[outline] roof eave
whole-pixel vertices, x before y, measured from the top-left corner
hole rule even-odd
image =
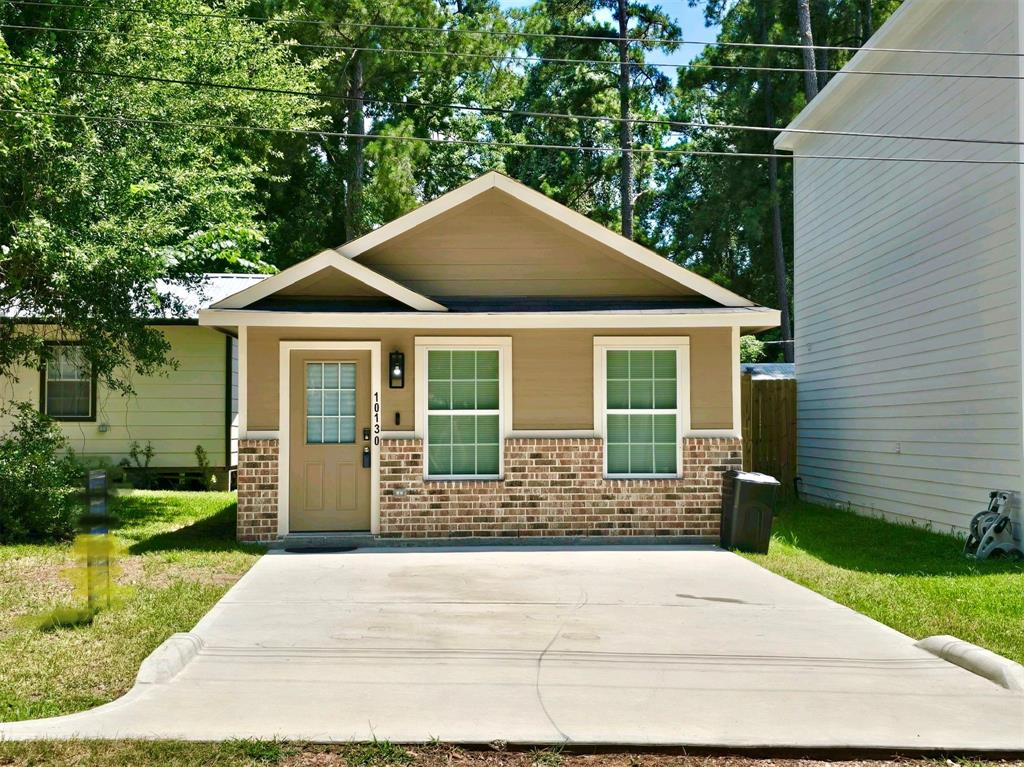
[[[872,79],[864,76],[847,74],[851,71],[865,68],[867,59],[885,54],[873,52],[872,48],[905,47],[905,42],[940,8],[950,0],[906,0],[829,82],[819,93],[786,127],[794,129],[807,129],[818,125],[839,107],[850,88],[865,85],[862,81]],[[783,128],[774,141],[774,148],[792,152],[806,134],[792,133]]]
[[[503,313],[489,312],[459,313],[414,311],[402,312],[372,312],[350,313],[298,312],[244,309],[207,309],[200,312],[199,324],[203,326],[228,327],[242,326],[356,328],[464,329],[483,328],[499,329],[536,328],[663,328],[736,327],[749,333],[775,328],[781,323],[779,310],[755,306],[739,308],[724,308],[720,311],[668,312],[507,312]]]

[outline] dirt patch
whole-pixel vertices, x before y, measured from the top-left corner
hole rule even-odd
[[[466,749],[441,744],[436,746],[407,748],[411,767],[962,767],[979,767],[985,763],[1002,767],[1024,767],[1024,761],[986,762],[955,762],[951,760],[900,759],[884,760],[850,760],[834,761],[811,759],[777,759],[742,756],[704,756],[662,753],[626,752],[611,752],[588,754],[567,753],[556,748],[527,751],[503,751],[495,749]],[[286,750],[279,764],[289,767],[353,767],[353,760],[346,757],[349,752],[345,746],[306,746],[290,753]]]

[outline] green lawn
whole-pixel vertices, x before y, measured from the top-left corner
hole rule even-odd
[[[235,497],[233,493],[135,492],[113,498],[113,511],[122,521],[115,533],[125,552],[120,562],[124,587],[119,606],[100,612],[91,625],[44,631],[31,619],[57,605],[74,603],[72,588],[62,571],[74,564],[69,544],[0,546],[0,654],[5,672],[0,675],[0,721],[45,717],[87,709],[116,698],[128,690],[143,659],[173,632],[188,630],[256,560],[263,549],[235,543]]]
[[[436,742],[409,746],[396,745],[386,741],[333,746],[265,741],[237,741],[222,743],[144,741],[44,742],[0,743],[0,764],[12,767],[37,767],[41,765],[77,765],[81,767],[249,767],[274,764],[282,767],[488,767],[1022,767],[1022,762],[989,762],[970,760],[917,759],[899,758],[864,761],[821,761],[809,759],[768,758],[740,755],[688,755],[684,753],[592,750],[576,753],[559,748],[520,750],[503,750],[497,745],[493,748],[465,749]]]
[[[962,556],[962,539],[801,502],[785,505],[776,520],[770,552],[766,555],[746,555],[752,561],[915,638],[947,633],[987,648],[1019,662],[1024,662],[1024,565],[997,561],[975,562]]]

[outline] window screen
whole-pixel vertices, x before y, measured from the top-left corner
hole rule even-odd
[[[61,345],[52,348],[50,357],[45,366],[45,385],[44,408],[46,413],[57,419],[90,419],[94,417],[93,408],[93,380],[91,364],[85,359],[81,346]]]
[[[606,428],[607,474],[613,476],[674,475],[678,472],[679,449],[677,424],[678,410],[677,352],[673,350],[606,350]]]
[[[433,477],[496,477],[500,475],[500,401],[499,352],[495,350],[431,350],[427,351],[427,475]]]

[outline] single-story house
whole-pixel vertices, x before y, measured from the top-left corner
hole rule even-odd
[[[188,313],[183,317],[151,317],[150,324],[162,332],[170,344],[170,355],[179,365],[154,376],[137,377],[131,382],[136,394],[128,398],[103,386],[73,343],[59,342],[50,363],[35,369],[22,369],[13,377],[0,378],[0,401],[31,401],[57,421],[79,460],[91,467],[115,467],[123,461],[136,466],[130,455],[133,442],[141,449],[153,448],[149,466],[154,476],[198,475],[196,446],[204,448],[219,489],[230,488],[237,463],[237,428],[238,342],[231,334],[198,325],[198,311],[204,303],[215,301],[263,279],[266,275],[209,274],[188,293],[176,285],[163,288],[183,301]],[[9,427],[9,420],[0,414],[0,431]]]
[[[966,531],[973,515],[986,507],[990,490],[1024,491],[1024,438],[1021,305],[1024,292],[1024,171],[1020,144],[1024,131],[1024,98],[1020,89],[1024,56],[1024,6],[1017,0],[966,3],[959,0],[906,0],[865,45],[779,136],[774,145],[794,154],[794,283],[796,362],[800,391],[798,403],[798,472],[806,498],[947,531]],[[999,55],[967,55],[964,51],[992,51]],[[918,73],[876,76],[864,72]]]
[[[269,541],[294,532],[359,531],[383,537],[462,537],[660,535],[717,540],[723,472],[740,466],[739,334],[778,326],[778,312],[757,305],[493,171],[345,245],[321,253],[211,305],[199,314],[200,325],[237,335],[239,346],[238,538]]]

